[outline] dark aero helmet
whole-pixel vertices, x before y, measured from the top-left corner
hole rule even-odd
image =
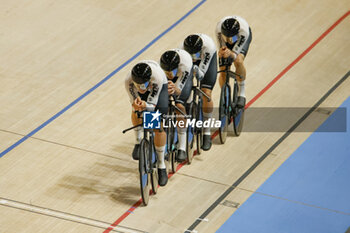
[[[238,34],[240,27],[239,23],[236,19],[232,18],[228,18],[222,23],[221,27],[221,31],[224,36],[228,37],[232,37]]]
[[[160,59],[160,65],[163,70],[167,71],[171,71],[177,68],[180,62],[180,58],[177,52],[172,50],[169,50],[162,54],[161,58]]]
[[[152,71],[149,65],[141,62],[141,63],[136,64],[132,69],[132,79],[135,83],[140,84],[142,84],[150,80],[151,79]]]
[[[188,53],[193,54],[197,53],[202,50],[203,42],[199,35],[189,35],[184,41],[184,48]]]

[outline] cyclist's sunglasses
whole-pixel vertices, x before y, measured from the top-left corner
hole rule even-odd
[[[177,68],[171,71],[173,75],[174,78],[177,74],[177,71],[178,69]]]
[[[165,72],[168,77],[171,73],[173,78],[174,77],[177,75],[177,69],[178,71],[177,67],[176,69],[169,71],[165,71]]]
[[[200,52],[198,52],[194,54],[191,54],[193,60],[199,60],[200,58]]]
[[[137,89],[143,90],[143,91],[147,90],[148,87],[150,82],[148,80],[148,82],[141,84],[139,84],[135,82],[133,82]]]
[[[224,35],[223,34],[223,38],[225,42],[231,44],[235,43],[238,39],[237,35],[236,35],[232,37],[227,37]]]

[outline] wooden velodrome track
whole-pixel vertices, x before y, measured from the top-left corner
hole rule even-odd
[[[133,134],[122,135],[121,130],[130,126],[130,107],[124,87],[124,78],[136,61],[142,59],[153,59],[158,61],[161,53],[168,49],[178,47],[189,33],[202,32],[214,37],[215,24],[224,16],[234,14],[244,17],[252,27],[253,39],[246,61],[247,73],[247,99],[250,107],[311,107],[318,101],[350,70],[350,2],[346,0],[317,0],[299,1],[295,0],[209,1],[135,1],[87,0],[65,1],[42,0],[28,1],[11,0],[0,3],[0,194],[0,233],[29,232],[108,232],[112,230],[122,232],[183,232],[187,229],[203,232],[215,232],[233,212],[274,172],[312,132],[292,133],[274,148],[258,166],[252,167],[281,137],[285,132],[243,133],[239,138],[229,137],[225,145],[219,145],[217,137],[211,150],[195,158],[192,165],[182,167],[169,181],[167,186],[159,189],[159,193],[151,198],[148,206],[131,208],[140,199],[137,166],[137,162],[132,160]],[[346,79],[319,106],[338,107],[350,94],[350,80]],[[310,115],[300,126],[309,121],[321,122],[327,118],[316,112]],[[196,6],[199,6],[169,31],[163,32]],[[217,84],[214,91],[214,100],[217,106],[219,89]],[[89,90],[105,78],[109,79],[95,89]],[[119,226],[105,230],[113,223]],[[268,89],[259,95],[260,91],[269,85]],[[201,216],[205,216],[204,220],[197,220]],[[277,77],[277,81],[268,85]]]

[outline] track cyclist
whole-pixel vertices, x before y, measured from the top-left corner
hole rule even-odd
[[[168,79],[168,95],[175,95],[175,101],[176,105],[182,112],[186,114],[186,110],[185,106],[188,99],[191,93],[192,85],[193,81],[192,66],[192,59],[190,55],[185,50],[179,49],[173,49],[167,51],[163,53],[160,59],[160,65],[164,71]],[[176,158],[178,162],[182,162],[186,160],[187,156],[186,151],[186,134],[187,130],[186,123],[183,116],[177,112],[177,121],[180,122],[182,121],[184,127],[179,127],[180,124],[178,124],[178,147],[177,154]]]
[[[201,82],[201,89],[207,96],[211,97],[212,90],[216,82],[217,74],[217,56],[216,47],[214,41],[207,35],[199,33],[192,34],[186,37],[183,44],[184,50],[191,54],[193,65],[193,71],[196,76]],[[212,118],[213,108],[213,102],[211,98],[209,102],[207,98],[203,98],[203,112],[204,122]],[[211,127],[206,127],[208,128],[204,128],[204,132],[202,149],[206,151],[210,149],[212,144],[211,139]]]
[[[141,61],[134,66],[125,81],[125,87],[129,95],[132,106],[132,112],[131,117],[133,126],[142,123],[142,119],[138,118],[135,111],[159,111],[162,115],[166,115],[168,110],[168,88],[166,76],[157,62],[149,60]],[[166,134],[162,128],[159,130],[154,130],[155,135],[154,140],[155,147],[158,159],[158,166],[159,186],[165,186],[168,180],[164,159],[166,140]],[[143,131],[142,127],[137,127],[135,130],[135,145],[132,154],[133,159],[138,160],[140,151],[140,143]]]
[[[236,70],[235,72],[243,78],[237,77],[239,86],[238,101],[237,106],[242,109],[245,105],[246,100],[245,91],[245,86],[246,70],[244,64],[244,60],[247,55],[252,38],[251,29],[245,19],[238,16],[228,16],[221,19],[217,24],[215,33],[216,31],[217,40],[219,48],[218,54],[219,58],[219,64],[220,70],[224,70],[227,64],[223,64],[222,61],[225,61],[221,58],[232,58]],[[224,73],[221,73],[219,79],[220,88],[225,82]]]

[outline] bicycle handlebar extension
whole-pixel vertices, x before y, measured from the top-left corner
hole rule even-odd
[[[121,132],[124,134],[129,131],[133,129],[138,127],[143,126],[143,123],[136,125],[126,129]]]
[[[229,70],[226,68],[225,70],[221,70],[216,73],[220,73],[227,72],[230,78],[235,78],[235,76],[237,76],[241,78],[242,79],[244,79],[243,76],[242,76],[239,74]]]

